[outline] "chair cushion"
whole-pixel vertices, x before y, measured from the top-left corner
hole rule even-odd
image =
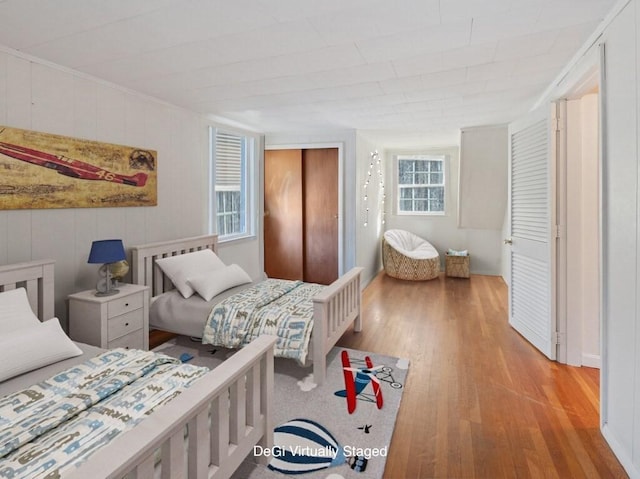
[[[412,259],[426,259],[439,258],[439,254],[435,248],[426,240],[406,230],[393,229],[384,232],[384,238],[390,246],[400,253]]]

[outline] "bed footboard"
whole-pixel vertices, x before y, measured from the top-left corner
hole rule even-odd
[[[98,451],[83,464],[63,477],[71,479],[104,478],[120,478],[128,474],[137,479],[153,478],[158,462],[157,452],[160,451],[161,478],[184,477],[185,470],[189,479],[228,478],[257,444],[266,449],[273,447],[272,400],[274,375],[273,362],[273,347],[276,338],[265,336],[257,339],[193,384],[181,394],[129,431],[116,438],[106,447]],[[185,456],[185,428],[188,424],[188,436]]]
[[[313,299],[314,305],[314,322],[312,339],[313,345],[313,364],[314,382],[319,385],[324,382],[326,374],[326,356],[352,322],[355,322],[354,327],[355,331],[361,331],[361,293],[360,278],[363,267],[354,267],[327,287]]]

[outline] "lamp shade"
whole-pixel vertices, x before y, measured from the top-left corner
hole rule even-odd
[[[108,240],[93,241],[88,260],[88,263],[112,263],[126,259],[126,255],[122,241],[118,239],[112,239]]]

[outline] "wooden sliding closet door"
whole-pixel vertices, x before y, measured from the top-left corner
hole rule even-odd
[[[265,271],[268,276],[274,278],[303,280],[303,212],[302,165],[302,150],[266,150],[264,162],[264,253]]]
[[[266,274],[271,278],[294,279],[323,284],[328,284],[338,278],[338,148],[308,149],[265,150],[264,223],[264,253]]]
[[[302,151],[304,214],[303,219],[304,281],[323,284],[329,284],[338,277],[338,148],[326,148],[324,149],[307,149]]]

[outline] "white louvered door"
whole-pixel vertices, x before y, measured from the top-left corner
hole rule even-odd
[[[523,336],[550,359],[556,359],[555,282],[555,150],[556,146],[555,129],[555,104],[551,110],[544,108],[509,126],[509,163],[510,167],[509,182],[510,236],[506,243],[510,243],[510,262],[509,323]]]

